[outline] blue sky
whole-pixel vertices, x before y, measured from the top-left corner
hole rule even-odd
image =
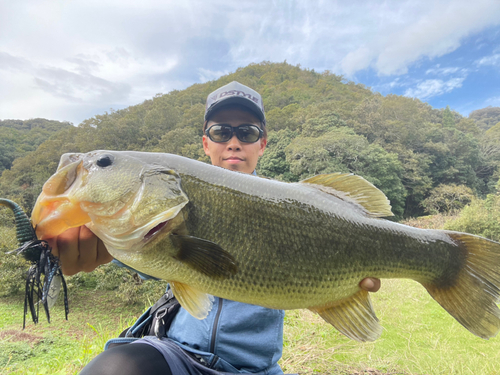
[[[393,94],[419,98],[436,108],[450,107],[465,116],[475,109],[500,105],[500,0],[385,0],[318,1],[308,0],[141,0],[26,0],[22,1],[0,0],[0,119],[25,119],[39,117],[71,122],[75,124],[100,113],[140,103],[158,94],[215,79],[250,63],[283,61],[320,72],[327,70],[368,86],[384,95]]]

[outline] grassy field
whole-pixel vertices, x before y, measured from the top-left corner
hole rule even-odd
[[[384,330],[382,336],[375,342],[362,344],[348,340],[314,314],[304,310],[292,311],[286,316],[285,345],[282,365],[285,371],[295,371],[300,373],[371,374],[376,370],[383,374],[483,374],[487,375],[500,374],[500,337],[488,340],[483,340],[471,334],[457,322],[435,302],[418,283],[408,280],[384,280],[382,290],[372,296],[373,304]]]
[[[478,374],[492,375],[500,373],[500,339],[482,340],[469,333],[432,300],[421,286],[414,282],[406,280],[384,280],[382,290],[372,296],[373,302],[384,329],[382,337],[373,343],[360,344],[347,339],[315,315],[305,310],[291,311],[286,314],[284,355],[281,364],[285,372],[348,374]],[[75,374],[99,352],[108,338],[115,337],[144,310],[141,306],[126,306],[110,293],[81,290],[70,294],[71,313],[68,321],[64,320],[62,306],[55,306],[52,324],[42,320],[36,327],[31,323],[22,331],[22,306],[20,298],[0,299],[0,374]]]
[[[144,306],[126,306],[111,292],[81,290],[70,294],[70,313],[68,321],[65,320],[62,303],[58,303],[52,310],[51,323],[47,323],[45,316],[41,311],[40,322],[36,327],[31,321],[27,322],[26,330],[22,330],[23,305],[21,296],[0,299],[0,374],[75,374],[96,355],[101,352],[105,342],[110,338],[115,337],[127,326],[131,324],[144,310]]]
[[[375,342],[361,344],[347,339],[320,318],[306,310],[288,311],[285,320],[284,352],[281,364],[285,372],[307,374],[354,374],[361,375],[458,374],[491,375],[500,374],[500,336],[486,341],[471,334],[442,309],[419,284],[408,280],[383,280],[382,290],[372,295],[373,304],[384,330],[381,337]],[[119,299],[115,292],[70,288],[70,321],[64,321],[62,302],[56,305],[52,312],[52,323],[48,324],[42,314],[39,325],[28,322],[26,329],[22,331],[23,296],[0,298],[0,374],[75,374],[102,350],[105,342],[110,338],[115,337],[144,311],[146,306],[130,305]],[[420,227],[441,227],[446,219],[438,217],[427,217],[408,223]]]

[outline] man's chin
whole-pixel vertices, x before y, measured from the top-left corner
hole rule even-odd
[[[226,169],[228,169],[234,171],[245,173],[252,173],[250,172],[246,172],[245,169],[246,165],[242,162],[238,163],[232,163],[224,162],[221,166]]]

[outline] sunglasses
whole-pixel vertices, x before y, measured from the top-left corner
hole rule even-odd
[[[206,129],[205,133],[211,141],[219,143],[228,142],[232,137],[235,132],[237,137],[241,142],[248,143],[253,143],[258,141],[262,137],[264,133],[262,129],[255,125],[247,124],[241,125],[237,127],[233,127],[228,124],[216,124],[207,129]]]

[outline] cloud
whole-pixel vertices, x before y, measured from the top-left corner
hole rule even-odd
[[[63,118],[51,111],[62,105],[67,107],[59,111],[67,114],[67,108],[76,108],[75,104],[83,107],[78,112],[89,113],[88,107],[93,106],[99,108],[103,106],[108,110],[112,107],[121,108],[134,104],[154,95],[162,90],[158,88],[162,81],[154,77],[164,75],[175,67],[177,63],[175,58],[160,63],[135,57],[124,49],[113,49],[91,54],[80,54],[68,59],[63,59],[50,64],[37,63],[23,57],[14,56],[5,52],[0,52],[0,77],[0,103],[0,114],[1,118],[16,117],[10,114],[17,110],[16,104],[5,105],[9,102],[19,100],[18,106],[23,108],[23,118],[30,117],[41,117],[63,119],[78,123],[84,118],[75,117]],[[29,109],[25,105],[27,97],[33,96],[34,89],[43,94],[43,99],[38,99],[37,104],[43,102],[44,106],[35,105]],[[1,86],[12,87],[5,91]],[[15,85],[16,89],[11,88]]]
[[[500,53],[499,53],[484,57],[476,61],[476,65],[481,66],[500,66]]]
[[[208,69],[200,68],[198,70],[198,76],[201,83],[203,83],[217,79],[224,75],[231,73],[227,70],[221,71],[213,71]]]
[[[378,74],[383,75],[405,74],[411,65],[425,58],[430,59],[442,56],[455,50],[461,45],[462,39],[489,26],[499,24],[500,1],[481,0],[473,3],[466,1],[436,1],[432,3],[420,2],[420,7],[416,4],[407,3],[395,8],[400,10],[399,15],[395,15],[394,19],[386,19],[385,31],[382,35],[382,26],[371,30],[372,35],[366,35],[366,39],[364,44],[353,48],[343,59],[340,65],[343,72],[349,76],[360,70],[372,67]],[[369,44],[370,48],[365,47]]]
[[[125,83],[113,82],[88,74],[81,74],[58,68],[43,68],[37,70],[37,75],[34,79],[38,87],[45,92],[54,96],[78,102],[94,102],[98,103],[103,101],[112,102],[118,102],[127,98],[131,90],[130,85]]]
[[[426,80],[420,83],[414,88],[407,89],[404,94],[404,96],[411,97],[415,97],[423,100],[446,93],[450,92],[453,90],[461,87],[464,80],[465,80],[464,76],[459,78],[453,78],[447,81],[436,79],[432,79]]]
[[[460,71],[465,74],[466,70],[462,68],[456,67],[451,67],[441,68],[438,64],[435,68],[431,68],[426,71],[425,74],[427,75],[431,74],[436,75],[448,75],[459,72]]]
[[[0,70],[16,71],[31,70],[32,66],[28,60],[18,57],[12,55],[5,52],[0,52]]]
[[[31,114],[57,118],[79,107],[78,114],[66,119],[78,123],[84,118],[78,117],[94,108],[122,107],[138,103],[156,94],[184,88],[194,83],[210,81],[251,63],[285,61],[318,71],[327,70],[353,78],[357,74],[374,73],[395,81],[393,87],[418,89],[414,79],[406,77],[397,83],[394,76],[406,73],[410,67],[456,50],[466,37],[500,23],[500,2],[496,0],[441,0],[411,1],[389,0],[378,2],[367,0],[348,2],[329,0],[314,2],[307,0],[260,0],[237,2],[222,0],[146,0],[139,2],[132,0],[77,0],[62,3],[50,0],[13,1],[0,12],[0,34],[10,36],[0,39],[0,118],[15,117],[23,118]],[[428,68],[427,79],[439,74],[436,80],[419,81],[419,86],[431,81],[440,82],[442,91],[453,76],[469,74],[457,69],[458,64],[451,63],[449,68]],[[26,97],[37,103],[27,105]],[[478,64],[486,66],[486,60]]]

